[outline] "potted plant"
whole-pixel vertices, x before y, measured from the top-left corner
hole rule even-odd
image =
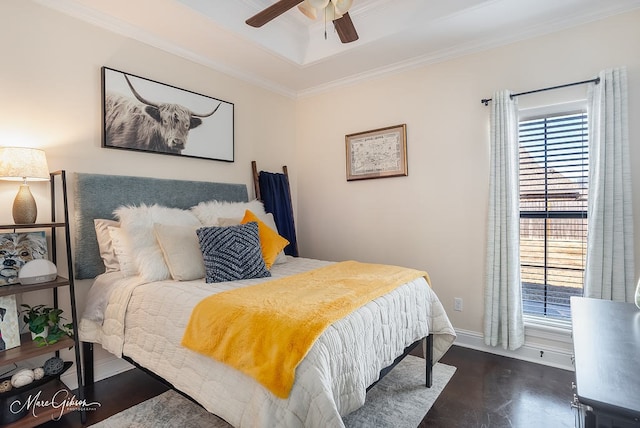
[[[55,343],[61,339],[65,335],[72,337],[72,324],[63,324],[62,309],[48,307],[45,305],[39,305],[31,306],[27,304],[21,304],[23,308],[20,313],[23,314],[23,320],[28,327],[37,346],[43,346]]]

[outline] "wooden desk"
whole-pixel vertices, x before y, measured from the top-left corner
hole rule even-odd
[[[640,427],[640,310],[634,304],[579,297],[571,297],[571,304],[576,384],[576,394],[581,404],[589,406],[593,409],[592,414],[587,417],[587,426],[608,427]]]

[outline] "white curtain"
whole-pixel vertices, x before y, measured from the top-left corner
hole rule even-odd
[[[505,349],[515,350],[524,343],[524,327],[522,315],[521,282],[519,252],[519,180],[518,114],[517,100],[511,99],[509,91],[503,90],[495,93],[492,99],[490,130],[491,149],[490,180],[485,291],[484,338],[487,345],[496,346],[500,345]]]
[[[589,141],[590,159],[587,258],[584,295],[588,297],[619,301],[633,302],[635,289],[634,270],[633,225],[628,126],[627,75],[625,67],[599,72],[600,83],[589,88]]]

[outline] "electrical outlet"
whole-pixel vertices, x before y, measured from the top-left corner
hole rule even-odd
[[[462,311],[463,309],[463,299],[461,298],[456,297],[455,299],[454,297],[454,310],[457,311]]]

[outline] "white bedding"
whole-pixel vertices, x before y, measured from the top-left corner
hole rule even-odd
[[[193,307],[209,294],[270,280],[266,278],[213,284],[206,284],[203,280],[186,282],[168,281],[145,283],[139,278],[124,278],[116,273],[99,276],[90,292],[89,304],[80,325],[80,340],[99,343],[110,352],[118,356],[125,355],[163,378],[235,427],[344,427],[341,417],[359,408],[364,402],[367,386],[377,380],[380,370],[389,365],[407,346],[430,333],[434,333],[434,359],[439,359],[454,341],[455,333],[439,300],[423,278],[419,278],[368,304],[328,328],[321,336],[298,367],[295,382],[289,398],[280,400],[251,378],[216,361],[179,345]],[[290,275],[326,265],[330,262],[291,257],[289,262],[272,267],[272,278]]]

